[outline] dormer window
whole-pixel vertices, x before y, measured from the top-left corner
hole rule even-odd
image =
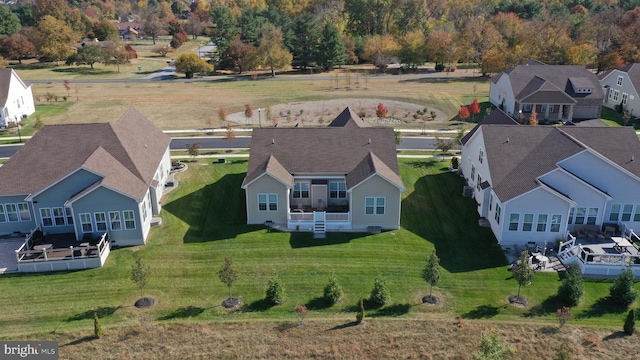
[[[617,84],[618,86],[622,86],[623,84],[623,76],[618,76],[617,79]]]

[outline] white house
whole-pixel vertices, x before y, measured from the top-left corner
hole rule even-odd
[[[599,78],[605,95],[603,106],[616,110],[618,106],[622,106],[622,110],[628,112],[632,115],[640,116],[640,97],[637,89],[640,84],[640,64],[633,63],[623,67],[606,72]]]
[[[571,65],[547,65],[535,60],[531,60],[526,63],[506,70],[491,79],[489,101],[515,118],[523,116],[526,120],[535,108],[538,120],[561,121],[571,121],[575,119],[590,119],[599,118],[604,96],[599,80],[595,75],[581,66]]]
[[[573,231],[575,226],[591,224],[600,229],[610,224],[620,229],[640,229],[640,143],[634,130],[630,127],[531,126],[508,124],[508,115],[498,109],[462,139],[461,171],[469,186],[473,187],[473,197],[478,203],[477,212],[487,219],[498,242],[502,245],[525,245],[531,241],[540,244],[566,238],[569,231]]]
[[[1,108],[0,115],[0,127],[5,128],[11,123],[16,123],[22,119],[27,117],[35,112],[34,100],[31,86],[22,81],[13,69],[0,69],[0,104]]]

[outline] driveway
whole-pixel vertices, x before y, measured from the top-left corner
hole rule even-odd
[[[19,249],[25,242],[21,239],[11,239],[9,240],[0,240],[0,274],[7,272],[16,272],[18,269],[17,260],[15,250]]]

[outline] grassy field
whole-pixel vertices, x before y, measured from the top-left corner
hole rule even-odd
[[[201,160],[179,175],[180,186],[167,196],[162,214],[163,226],[152,229],[147,245],[113,250],[104,268],[73,272],[34,274],[6,274],[0,277],[2,312],[0,319],[0,338],[65,338],[90,333],[94,311],[99,314],[108,332],[120,333],[119,329],[147,324],[158,326],[175,323],[207,323],[209,328],[220,322],[289,321],[296,304],[305,304],[310,310],[310,320],[339,322],[352,317],[357,298],[368,296],[376,276],[384,277],[391,292],[391,303],[381,308],[368,308],[368,317],[390,319],[453,319],[459,316],[469,320],[525,322],[550,326],[555,323],[555,311],[560,305],[554,296],[559,282],[558,273],[538,273],[530,286],[522,290],[531,303],[528,308],[508,306],[507,297],[517,291],[517,284],[511,277],[500,249],[488,229],[478,227],[473,200],[459,196],[463,180],[445,169],[446,163],[435,161],[401,160],[401,173],[407,189],[402,204],[402,229],[375,235],[352,233],[330,233],[326,240],[314,240],[309,233],[268,232],[262,227],[245,225],[243,192],[240,188],[247,162],[240,160],[230,164],[215,164]],[[619,330],[624,319],[625,309],[617,308],[604,300],[611,282],[587,281],[584,301],[572,311],[576,315],[570,323]],[[435,292],[444,302],[437,306],[422,305],[420,300],[429,290],[420,275],[426,256],[435,248],[441,260],[442,280]],[[135,253],[153,270],[145,294],[158,300],[153,308],[141,311],[131,306],[141,294],[128,278]],[[225,256],[231,256],[241,276],[232,291],[245,305],[235,312],[226,311],[219,305],[228,292],[216,276]],[[283,279],[288,295],[284,306],[270,307],[264,300],[265,283],[276,273]],[[329,308],[320,299],[322,288],[334,271],[346,293],[341,303]]]

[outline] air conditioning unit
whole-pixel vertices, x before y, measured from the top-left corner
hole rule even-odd
[[[466,197],[472,197],[474,189],[472,186],[464,186],[463,189],[463,196]]]

